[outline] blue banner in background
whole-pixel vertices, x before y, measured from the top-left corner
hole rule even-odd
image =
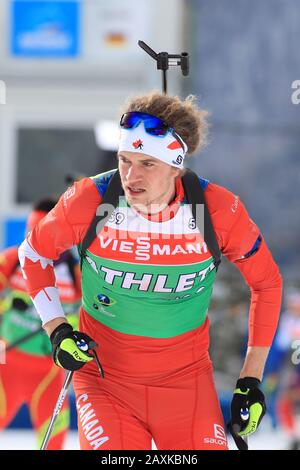
[[[11,7],[11,55],[24,58],[73,58],[77,57],[79,53],[80,17],[80,0],[18,0],[12,0]]]
[[[17,246],[21,244],[25,237],[26,223],[26,218],[15,218],[11,217],[4,221],[3,227],[4,229],[4,248],[13,246]]]

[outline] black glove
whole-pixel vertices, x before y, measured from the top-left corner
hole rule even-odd
[[[78,331],[74,331],[71,325],[67,323],[62,323],[54,330],[50,336],[50,340],[52,344],[52,350],[54,362],[59,366],[70,371],[78,370],[86,364],[94,359],[94,355],[89,353],[89,349],[93,349],[96,347],[96,343],[87,335]]]
[[[243,437],[247,436],[255,432],[263,417],[266,411],[265,398],[263,392],[259,389],[260,381],[259,379],[252,377],[247,377],[238,379],[231,404],[231,420],[228,427],[232,434],[234,434]]]

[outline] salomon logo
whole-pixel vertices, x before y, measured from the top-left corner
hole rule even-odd
[[[172,163],[176,165],[181,165],[181,164],[183,160],[183,156],[179,155],[178,155],[175,161],[173,159]]]
[[[214,425],[214,434],[215,438],[220,439],[222,439],[226,441],[226,435],[224,429],[221,425],[215,424]]]

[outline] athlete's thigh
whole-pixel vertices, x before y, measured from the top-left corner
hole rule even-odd
[[[151,388],[149,392],[149,412],[152,416],[151,429],[156,444],[158,449],[197,450],[227,450],[227,441],[224,426],[223,418],[213,380],[212,372],[210,370],[203,373],[195,372],[187,378],[179,378],[176,386],[175,382],[168,386]]]
[[[80,386],[75,382],[74,386],[76,397],[76,403],[78,418],[78,425],[80,445],[81,449],[90,450],[147,450],[151,449],[151,435],[142,422],[133,415],[131,410],[122,405],[116,397],[99,388],[81,384]]]

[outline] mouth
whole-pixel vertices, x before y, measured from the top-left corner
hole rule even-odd
[[[130,195],[133,196],[137,196],[144,193],[145,191],[144,189],[136,187],[133,187],[127,186],[127,190]]]

